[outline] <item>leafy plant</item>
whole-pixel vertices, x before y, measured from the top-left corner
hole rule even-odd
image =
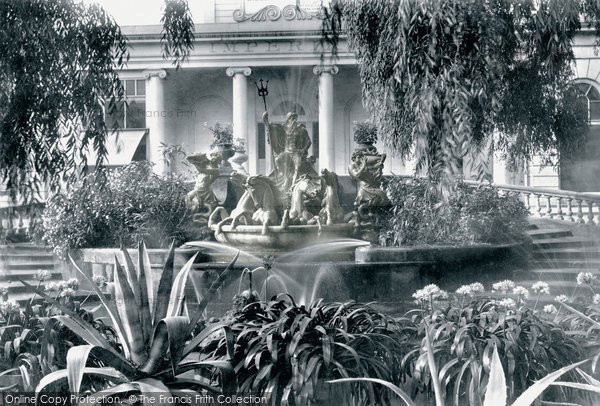
[[[218,369],[223,375],[221,386],[225,389],[230,389],[236,385],[232,367],[227,362],[180,362],[195,349],[194,343],[186,345],[204,309],[237,259],[237,255],[215,282],[205,297],[200,300],[197,315],[190,319],[182,315],[184,310],[184,294],[187,278],[196,257],[191,258],[173,279],[174,246],[172,245],[163,269],[158,286],[154,285],[148,254],[144,245],[140,245],[138,252],[138,264],[137,269],[127,251],[123,248],[124,267],[115,258],[114,273],[114,299],[110,301],[71,259],[77,272],[92,285],[118,337],[118,348],[113,347],[110,342],[86,321],[58,303],[56,304],[67,314],[55,320],[63,323],[87,343],[69,348],[66,357],[66,368],[44,376],[36,389],[36,393],[62,386],[67,379],[69,390],[76,395],[85,389],[81,386],[87,383],[90,387],[86,389],[94,392],[102,390],[96,397],[115,398],[132,391],[170,392],[182,387],[191,388],[199,392],[205,390],[220,391],[209,382],[182,380],[179,376],[188,371],[201,368]],[[51,363],[52,353],[42,352],[42,363]],[[36,289],[37,293],[50,300],[43,292]],[[92,383],[83,377],[96,377]]]
[[[193,49],[194,35],[194,23],[186,0],[165,0],[165,6],[164,13],[161,19],[163,25],[162,30],[161,45],[164,59],[172,59],[177,71],[184,62],[188,60],[190,54]]]
[[[218,146],[223,145],[232,145],[234,140],[233,137],[233,128],[231,124],[227,123],[222,124],[218,122],[212,127],[208,127],[205,123],[205,125],[208,129],[213,135],[213,141],[210,147],[212,149]]]
[[[377,128],[371,121],[367,120],[362,122],[354,122],[354,139],[356,143],[363,144],[372,144],[377,142]]]
[[[475,284],[459,288],[456,295],[449,296],[434,285],[430,285],[416,292],[414,296],[421,305],[420,309],[411,310],[399,322],[407,329],[414,328],[414,337],[422,341],[401,360],[406,371],[414,380],[413,394],[419,389],[429,391],[437,382],[436,395],[458,405],[467,400],[469,404],[482,404],[486,383],[490,378],[493,352],[497,349],[505,375],[509,398],[513,398],[526,391],[529,386],[556,370],[570,364],[574,359],[583,358],[583,350],[579,342],[553,322],[531,309],[522,301],[527,295],[525,288],[516,286],[512,281],[504,281],[494,285],[496,293],[491,295],[484,293],[482,284]],[[437,371],[432,374],[432,365]]]
[[[462,181],[456,182],[446,205],[436,192],[435,187],[427,179],[413,178],[408,180],[398,177],[386,178],[385,190],[393,206],[385,228],[381,232],[383,242],[388,245],[415,245],[424,244],[467,245],[475,243],[499,243],[521,241],[525,238],[528,212],[523,203],[513,195],[501,195],[498,189],[490,185],[471,186]]]
[[[53,247],[56,253],[63,257],[70,248],[133,246],[144,239],[150,247],[167,247],[172,240],[179,242],[197,238],[207,238],[206,234],[194,227],[185,205],[185,197],[189,189],[183,178],[176,176],[162,178],[153,173],[151,164],[145,161],[133,163],[111,171],[104,177],[97,174],[91,174],[65,192],[54,196],[48,203],[44,211],[41,235],[37,237]]]
[[[271,394],[276,404],[306,405],[316,403],[323,391],[323,381],[329,379],[366,376],[396,382],[401,379],[399,367],[400,358],[404,351],[402,339],[392,320],[367,306],[353,303],[325,303],[318,301],[307,307],[296,305],[290,297],[283,299],[250,303],[229,321],[222,323],[222,333],[208,338],[201,343],[200,351],[207,360],[229,360],[235,367],[240,393],[251,392],[258,395]],[[340,403],[373,404],[389,404],[388,395],[367,381],[353,384],[351,391],[343,394],[336,393]]]

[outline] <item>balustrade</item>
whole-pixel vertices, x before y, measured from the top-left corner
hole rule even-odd
[[[0,207],[0,244],[9,239],[15,237],[20,238],[27,237],[30,233],[37,219],[40,215],[44,207],[44,203],[31,203],[33,204],[13,205],[5,207]]]

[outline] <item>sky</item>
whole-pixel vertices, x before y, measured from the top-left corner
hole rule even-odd
[[[161,24],[160,21],[164,8],[164,0],[81,0],[86,4],[96,3],[101,5],[108,13],[112,15],[120,26],[129,25],[138,25]],[[189,7],[195,22],[199,21],[198,17],[202,15],[203,0],[188,0]]]

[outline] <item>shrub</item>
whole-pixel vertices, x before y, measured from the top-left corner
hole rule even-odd
[[[307,307],[297,305],[287,296],[285,300],[275,300],[250,303],[226,323],[225,334],[214,335],[204,343],[200,351],[209,360],[229,359],[235,367],[240,393],[251,392],[258,396],[268,395],[277,396],[273,404],[309,405],[318,400],[323,388],[330,388],[323,382],[328,379],[368,376],[399,383],[399,363],[404,350],[392,320],[367,306],[353,303],[323,303],[319,301]],[[369,383],[354,383],[349,392],[344,392],[346,399],[337,398],[337,404],[389,404],[388,394],[381,388]]]
[[[482,284],[476,283],[459,288],[456,294],[449,295],[434,285],[427,286],[413,295],[421,307],[410,311],[399,321],[406,329],[414,329],[414,338],[419,344],[405,356],[402,362],[406,373],[413,377],[414,389],[431,390],[432,380],[427,358],[426,329],[430,338],[443,396],[454,404],[481,404],[489,375],[493,350],[496,346],[505,373],[510,397],[516,397],[536,381],[554,371],[583,357],[583,350],[579,342],[543,313],[527,307],[525,300],[530,295],[528,290],[507,280],[494,284],[494,293],[485,293]]]
[[[393,207],[386,227],[381,232],[382,243],[389,245],[431,245],[436,244],[465,245],[477,243],[500,243],[524,240],[528,213],[523,203],[513,195],[501,195],[496,187],[489,185],[471,186],[461,181],[457,183],[447,202],[442,202],[436,190],[424,179],[405,179],[397,177],[387,178],[385,188]]]
[[[194,226],[185,205],[185,195],[190,190],[181,177],[162,178],[153,173],[151,165],[146,161],[132,163],[128,165],[108,172],[105,177],[97,174],[90,174],[74,185],[65,193],[58,194],[49,201],[44,211],[41,238],[54,248],[59,255],[64,256],[68,249],[73,248],[132,246],[143,240],[151,247],[167,247],[172,240],[178,243],[194,238],[206,237],[206,232],[200,231]]]

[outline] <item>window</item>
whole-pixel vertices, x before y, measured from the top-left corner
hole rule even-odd
[[[589,120],[593,122],[600,122],[600,93],[597,88],[593,85],[589,83],[577,83],[576,87],[582,96],[580,96],[587,105],[588,111]]]
[[[146,122],[145,80],[123,80],[123,87],[125,91],[125,95],[124,100],[119,103],[111,110],[107,112],[106,124],[110,128],[114,127],[121,128],[146,128]]]

